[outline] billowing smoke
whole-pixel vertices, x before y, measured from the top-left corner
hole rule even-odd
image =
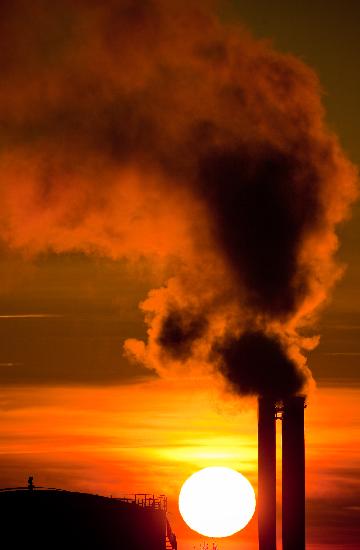
[[[220,370],[229,381],[235,390],[243,394],[257,394],[270,396],[275,399],[281,399],[285,396],[297,392],[302,389],[306,381],[306,374],[296,366],[295,362],[284,354],[284,350],[279,340],[275,337],[268,336],[261,332],[243,332],[239,338],[231,338],[214,346],[214,353],[220,357]]]
[[[341,272],[333,258],[337,248],[336,225],[344,219],[356,194],[356,173],[333,135],[325,125],[317,75],[294,57],[275,52],[270,45],[253,40],[245,30],[224,25],[203,3],[154,1],[112,0],[102,3],[91,0],[32,1],[16,0],[0,3],[0,116],[1,120],[0,181],[1,239],[8,245],[32,254],[49,249],[59,252],[77,249],[93,254],[135,258],[147,256],[154,266],[175,258],[173,276],[159,289],[151,291],[142,306],[148,326],[148,342],[130,340],[125,344],[128,356],[162,372],[171,369],[213,368],[222,373],[235,391],[247,394],[270,394],[279,398],[303,390],[310,376],[303,351],[316,345],[317,337],[308,337],[315,315]]]

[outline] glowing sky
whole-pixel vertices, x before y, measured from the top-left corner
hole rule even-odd
[[[123,354],[123,342],[129,338],[146,338],[146,326],[138,305],[152,288],[159,287],[176,269],[180,259],[170,255],[155,267],[150,258],[122,259],[82,251],[55,252],[43,246],[36,256],[25,245],[25,254],[3,243],[0,250],[0,409],[0,486],[22,486],[30,473],[35,476],[35,484],[117,495],[145,491],[169,494],[170,520],[180,542],[180,550],[190,550],[202,540],[184,525],[177,511],[176,500],[182,481],[196,469],[213,465],[231,466],[248,477],[256,487],[256,399],[239,399],[225,392],[218,380],[206,373],[185,377],[181,375],[160,379],[149,369],[129,362]],[[360,305],[359,277],[360,207],[353,207],[353,217],[341,229],[340,259],[349,266],[317,323],[321,337],[320,346],[310,354],[309,364],[319,387],[311,394],[306,415],[308,522],[309,550],[355,550],[360,535],[356,518],[359,508],[359,469],[358,446],[360,427],[359,403]],[[360,77],[357,67],[359,46],[357,22],[360,14],[357,1],[348,1],[345,6],[320,0],[300,3],[233,0],[221,6],[221,18],[235,24],[242,20],[256,37],[269,38],[280,51],[294,53],[315,69],[321,80],[329,125],[339,134],[341,142],[354,163],[360,164],[360,127],[357,114]],[[220,550],[256,548],[256,515],[246,530],[220,545]],[[173,209],[156,227],[155,236],[165,235],[158,246],[168,249],[168,235],[182,236],[183,228],[171,220],[177,204],[174,198]],[[66,27],[66,17],[59,7],[59,26],[55,26],[51,48],[61,48],[62,29]],[[43,241],[42,224],[36,217],[28,231]],[[143,246],[156,249],[157,244],[142,231]],[[29,98],[34,92],[29,62],[27,82]],[[123,213],[125,220],[133,219],[132,203]],[[43,21],[35,9],[33,24],[34,30]],[[28,234],[26,228],[14,238],[25,243]],[[53,205],[54,195],[47,196],[45,188],[42,200]],[[34,128],[27,127],[26,140],[32,142]],[[110,237],[114,242],[122,237],[121,233]],[[24,17],[19,1],[19,21]],[[15,179],[14,203],[18,202]]]

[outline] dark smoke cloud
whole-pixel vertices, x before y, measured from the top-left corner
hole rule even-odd
[[[245,145],[235,150],[213,150],[200,164],[200,187],[206,198],[211,214],[213,234],[233,270],[238,284],[245,287],[245,298],[248,305],[273,317],[291,314],[309,291],[309,273],[299,269],[299,250],[307,234],[317,229],[324,215],[319,190],[320,183],[317,166],[302,156],[297,150],[285,152],[265,144],[258,144],[250,150]]]
[[[172,309],[163,319],[157,341],[160,347],[166,351],[172,359],[180,361],[185,361],[191,357],[192,351],[192,346],[195,341],[203,336],[206,331],[207,325],[207,318],[203,315],[198,315],[192,312],[179,309]]]
[[[302,336],[304,326],[309,334],[315,315],[341,272],[333,257],[337,247],[336,225],[348,215],[349,206],[356,196],[356,173],[334,137],[325,125],[317,76],[296,58],[278,53],[267,44],[256,41],[243,29],[224,26],[208,2],[111,0],[102,3],[92,0],[16,1],[0,3],[0,126],[0,236],[7,245],[32,254],[49,249],[58,252],[77,250],[117,257],[137,258],[147,256],[157,267],[172,258],[173,276],[161,289],[152,291],[142,306],[148,325],[148,342],[129,340],[125,350],[138,361],[161,372],[178,364],[219,366],[237,391],[264,393],[268,387],[268,372],[273,371],[272,386],[277,385],[281,394],[296,392],[309,374],[303,352],[317,342]],[[252,333],[269,355],[267,372],[253,369],[251,355],[242,350]],[[254,382],[241,383],[237,373],[254,373]]]
[[[237,393],[248,395],[264,395],[279,399],[283,398],[301,391],[306,380],[305,374],[297,367],[296,363],[287,357],[283,347],[279,340],[274,337],[270,337],[260,332],[246,332],[237,338],[230,338],[218,344],[214,343],[213,352],[214,360],[218,363],[220,370]]]

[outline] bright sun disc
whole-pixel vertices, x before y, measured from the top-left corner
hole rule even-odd
[[[207,537],[227,537],[243,529],[253,516],[256,504],[254,490],[249,481],[242,475],[234,470],[224,467],[209,467],[196,472],[187,479],[181,489],[179,497],[179,510],[184,520],[190,528]]]

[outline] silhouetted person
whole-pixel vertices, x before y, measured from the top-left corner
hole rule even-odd
[[[33,476],[30,476],[28,479],[28,490],[31,491],[34,489],[33,478]]]

